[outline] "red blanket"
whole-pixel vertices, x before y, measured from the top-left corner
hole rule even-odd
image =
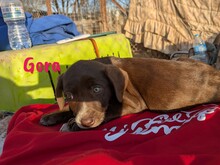
[[[56,165],[54,164],[63,165],[86,165],[90,164],[99,165],[129,165],[133,164],[156,165],[166,164],[173,165],[187,165],[191,164],[196,165],[206,164],[211,165],[215,165],[220,164],[220,105],[212,104],[200,106],[190,110],[166,114],[161,114],[144,111],[143,113],[125,116],[119,119],[114,120],[95,129],[76,132],[59,132],[61,125],[50,127],[46,127],[39,125],[39,119],[45,113],[51,112],[58,109],[57,105],[50,105],[33,105],[24,107],[17,111],[13,117],[9,125],[8,133],[0,160],[0,165]]]

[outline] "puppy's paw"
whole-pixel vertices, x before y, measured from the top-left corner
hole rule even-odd
[[[59,131],[62,132],[70,132],[70,131],[69,127],[67,123],[64,123],[61,127]]]
[[[42,116],[40,120],[40,124],[46,126],[51,126],[57,124],[57,121],[55,117],[53,116],[55,115],[49,114]]]
[[[69,120],[68,123],[67,123],[70,131],[77,131],[84,130],[80,128],[75,121],[75,118],[73,118]]]
[[[76,118],[71,118],[67,123],[63,124],[61,128],[60,129],[61,132],[73,132],[83,130],[76,124],[75,119]]]
[[[72,111],[55,111],[55,112],[47,114],[42,116],[40,120],[40,124],[46,126],[51,126],[57,124],[65,123],[66,122],[73,117]]]

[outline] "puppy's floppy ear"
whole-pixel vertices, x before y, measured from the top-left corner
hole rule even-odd
[[[61,74],[58,78],[58,80],[55,92],[57,102],[60,109],[61,111],[64,107],[65,103],[65,101],[63,97],[63,74]]]
[[[108,78],[109,78],[113,85],[115,92],[117,98],[119,102],[122,102],[123,98],[124,91],[127,85],[126,86],[127,82],[127,78],[125,74],[123,73],[126,72],[112,65],[108,65],[106,68],[106,74]]]

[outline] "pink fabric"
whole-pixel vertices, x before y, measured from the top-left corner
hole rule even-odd
[[[32,105],[24,107],[17,111],[9,124],[8,133],[0,160],[0,165],[9,165],[13,164],[20,165],[52,165],[56,164],[63,165],[86,165],[90,164],[101,165],[142,165],[158,165],[164,164],[175,165],[197,165],[206,164],[213,165],[220,164],[220,105],[212,104],[199,106],[189,111],[184,111],[166,114],[155,113],[147,111],[137,114],[125,116],[105,124],[93,130],[88,130],[76,132],[59,132],[61,125],[50,127],[41,126],[38,121],[43,114],[57,110],[59,106],[48,104],[43,104],[39,105]]]

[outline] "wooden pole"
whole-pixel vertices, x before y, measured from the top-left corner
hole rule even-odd
[[[107,20],[106,4],[106,0],[100,0],[100,8],[101,16],[102,28],[102,32],[104,32],[108,31]]]
[[[51,0],[46,0],[47,14],[47,15],[51,15],[52,13]]]

